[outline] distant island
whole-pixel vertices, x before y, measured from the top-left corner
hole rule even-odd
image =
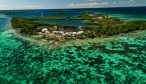
[[[59,14],[64,15],[65,14],[69,14],[69,12],[63,11],[53,11],[50,13],[55,14]]]
[[[21,34],[28,35],[35,35],[41,38],[45,39],[51,44],[55,42],[59,43],[64,42],[70,40],[81,39],[92,38],[105,37],[113,35],[115,35],[123,33],[127,33],[133,31],[142,30],[146,29],[146,21],[139,20],[133,21],[124,21],[117,17],[109,17],[108,15],[104,14],[94,14],[90,12],[86,12],[88,13],[83,13],[83,15],[74,17],[61,17],[57,16],[49,17],[43,17],[27,18],[13,17],[11,21],[11,22],[13,29],[14,29]],[[36,21],[40,21],[43,20],[64,20],[83,20],[84,25],[85,24],[89,24],[96,25],[93,27],[84,27],[80,26],[78,27],[72,26],[68,26],[56,24],[40,23]]]

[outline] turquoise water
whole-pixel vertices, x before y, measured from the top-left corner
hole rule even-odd
[[[3,16],[1,17],[0,18],[0,84],[145,84],[146,82],[146,33],[142,33],[136,36],[130,35],[119,36],[116,41],[114,41],[103,43],[89,43],[89,45],[78,46],[66,47],[67,48],[47,49],[43,47],[31,44],[27,41],[23,41],[22,39],[16,38],[13,35],[13,30],[9,28],[11,27],[9,22],[12,16]]]

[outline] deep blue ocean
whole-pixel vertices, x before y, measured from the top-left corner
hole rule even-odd
[[[22,38],[18,38],[14,36],[14,31],[12,30],[10,21],[12,17],[26,17],[24,18],[55,16],[68,16],[73,17],[77,16],[81,14],[81,12],[88,11],[92,11],[96,13],[101,14],[105,13],[112,17],[118,17],[125,21],[134,20],[146,20],[146,7],[120,7],[118,8],[101,8],[79,9],[50,9],[28,10],[1,10],[0,13],[0,84],[146,84],[146,31],[141,31],[130,34],[121,35],[116,37],[112,37],[116,40],[99,43],[95,41],[87,44],[77,45],[81,43],[77,42],[76,41],[76,45],[61,48],[53,49],[49,49],[39,45],[33,44],[28,41],[22,40]],[[46,21],[45,22],[53,24],[69,25],[78,26],[90,26],[83,24],[82,20],[76,21],[68,21],[64,20],[60,21],[54,21]],[[66,14],[53,14],[54,11],[64,11],[69,12]]]
[[[27,18],[38,17],[57,16],[66,16],[73,17],[81,15],[81,12],[90,11],[101,14],[108,14],[109,16],[118,17],[124,20],[146,20],[146,7],[121,7],[117,8],[96,8],[88,9],[90,8],[86,9],[48,9],[32,10],[18,10],[0,11],[1,14],[9,13],[9,12],[13,14],[8,14],[7,17],[25,17]],[[76,21],[66,20],[58,21],[53,20],[49,21],[44,21],[49,23],[52,24],[57,24],[66,25],[81,26],[89,26],[91,25],[86,25],[80,20]],[[68,13],[66,14],[55,14],[52,12],[56,12],[57,11],[64,11]],[[17,13],[19,14],[14,14]]]

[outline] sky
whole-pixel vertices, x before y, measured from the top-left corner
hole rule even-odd
[[[94,8],[109,7],[118,7],[133,6],[146,6],[146,0],[0,0],[0,10],[9,10],[13,9],[11,10],[16,9],[55,9],[62,8],[60,9],[65,8]]]

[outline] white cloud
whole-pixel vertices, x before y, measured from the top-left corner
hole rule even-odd
[[[97,7],[104,6],[109,4],[109,2],[103,2],[99,3],[97,2],[94,2],[90,3],[86,3],[74,4],[69,4],[68,7],[73,8],[88,8]]]

